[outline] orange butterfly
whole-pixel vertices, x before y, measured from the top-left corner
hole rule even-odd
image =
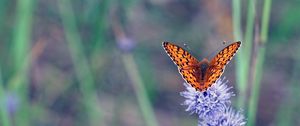
[[[198,91],[206,91],[212,84],[216,82],[216,80],[220,78],[220,77],[223,73],[225,67],[233,57],[239,48],[242,42],[238,41],[233,43],[226,47],[217,54],[210,62],[205,58],[201,61],[200,62],[194,57],[189,53],[182,48],[176,45],[169,42],[163,42],[162,44],[165,50],[169,56],[174,62],[178,67],[178,69],[185,81],[188,83]]]

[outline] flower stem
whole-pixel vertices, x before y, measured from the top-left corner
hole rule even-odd
[[[264,3],[264,5],[262,17],[262,22],[259,43],[257,49],[257,54],[255,62],[256,63],[254,72],[253,85],[251,90],[251,94],[248,109],[248,125],[251,126],[255,125],[256,120],[257,106],[260,92],[260,88],[263,71],[263,66],[265,58],[265,52],[266,50],[265,45],[268,39],[268,33],[269,21],[271,6],[271,0],[265,0]]]
[[[21,103],[19,110],[15,113],[14,118],[15,116],[15,125],[29,126],[29,121],[32,116],[28,115],[28,114],[32,108],[29,106],[28,99],[28,74],[27,74],[31,63],[29,53],[29,49],[31,42],[31,31],[32,27],[33,13],[35,6],[35,0],[17,0],[16,3],[17,3],[16,8],[16,19],[14,32],[13,37],[13,46],[12,50],[14,66],[14,71],[16,71],[15,75],[9,80],[8,85],[9,90],[18,94],[19,99],[20,98]]]
[[[0,104],[0,113],[1,111],[0,116],[0,121],[1,119],[0,123],[1,121],[0,125],[3,126],[11,126],[11,124],[8,111],[6,104],[2,104],[1,106]],[[0,98],[1,100],[5,99],[5,92],[4,92],[5,90],[3,86],[2,73],[1,68],[0,70]]]
[[[147,126],[158,126],[153,109],[151,106],[151,104],[145,88],[143,82],[137,69],[137,66],[132,55],[127,53],[122,55],[122,59],[129,77],[131,80],[133,84],[134,89],[138,100],[138,102],[141,108],[142,113],[146,122]]]
[[[75,71],[75,73],[80,85],[80,90],[83,96],[82,102],[84,106],[85,110],[87,110],[88,117],[89,121],[91,124],[89,125],[98,125],[103,123],[102,116],[102,114],[100,108],[95,106],[95,101],[98,101],[97,96],[95,92],[95,83],[92,72],[91,71],[89,67],[90,66],[87,60],[87,57],[84,56],[84,53],[82,48],[80,35],[77,28],[75,20],[75,15],[73,12],[71,5],[71,1],[69,0],[59,0],[58,4],[66,37],[67,43],[68,41],[68,47],[70,51],[71,58],[74,65]],[[97,106],[99,106],[98,103]]]

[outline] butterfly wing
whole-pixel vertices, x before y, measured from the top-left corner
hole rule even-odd
[[[174,62],[178,67],[178,69],[185,81],[188,83],[197,90],[200,88],[200,84],[198,80],[197,79],[198,74],[196,69],[194,69],[198,63],[199,61],[189,53],[182,48],[176,45],[169,42],[163,42],[163,44],[162,44],[165,50],[169,56]]]
[[[208,69],[207,74],[208,75],[206,83],[210,86],[218,79],[219,79],[221,75],[222,75],[225,68],[225,67],[233,57],[235,55],[241,44],[241,42],[239,41],[234,43],[233,43],[226,47],[217,54],[211,61]]]

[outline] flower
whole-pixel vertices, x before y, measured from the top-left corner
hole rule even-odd
[[[236,112],[232,107],[228,107],[222,112],[214,114],[216,115],[211,116],[208,118],[200,119],[198,122],[198,126],[242,126],[246,124],[245,119],[241,112],[241,111]]]
[[[20,97],[18,97],[18,95],[16,93],[12,92],[5,92],[2,98],[1,100],[0,98],[0,104],[1,106],[5,106],[5,108],[7,111],[8,112],[11,114],[15,113],[19,108],[20,106]]]
[[[119,37],[117,40],[117,43],[120,50],[125,52],[129,52],[132,51],[135,46],[135,44],[133,40],[128,37],[125,36],[121,36],[123,37]]]
[[[234,93],[229,91],[233,87],[228,87],[227,85],[228,81],[225,81],[225,77],[221,79],[219,79],[209,88],[204,92],[200,92],[195,90],[190,84],[184,83],[184,87],[185,86],[187,90],[182,92],[180,92],[180,95],[186,98],[186,99],[182,105],[186,105],[187,107],[186,111],[192,112],[191,113],[191,114],[195,113],[197,114],[199,118],[198,125],[200,126],[205,125],[209,125],[213,126],[218,125],[224,126],[233,125],[245,125],[244,117],[241,113],[239,110],[239,112],[235,112],[231,107],[231,103],[230,98],[235,95]]]
[[[184,83],[184,84],[187,89],[187,91],[180,92],[181,96],[182,96],[186,98],[185,103],[184,101],[183,105],[187,105],[189,107],[185,110],[192,112],[190,113],[195,113],[199,115],[201,117],[209,116],[209,115],[214,113],[214,111],[224,111],[227,104],[230,104],[230,97],[234,95],[233,92],[227,92],[233,87],[229,87],[225,84],[229,81],[224,82],[223,84],[224,79],[218,79],[215,84],[212,85],[207,91],[203,92],[196,91],[191,85]]]

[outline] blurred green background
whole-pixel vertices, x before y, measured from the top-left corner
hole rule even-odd
[[[232,62],[228,64],[224,74],[236,95],[232,100],[234,108],[243,110],[249,126],[259,125],[263,126],[270,125],[275,126],[300,125],[300,92],[300,45],[299,41],[300,25],[300,0],[294,0],[285,1],[279,0],[169,0],[0,0],[0,126],[150,126],[196,126],[198,117],[189,114],[181,104],[184,100],[178,93],[184,90],[183,81],[175,66],[166,54],[161,46],[161,42],[170,41],[183,47],[185,43],[191,52],[200,60],[205,57],[211,58],[226,45],[234,41],[242,41],[242,48]]]

